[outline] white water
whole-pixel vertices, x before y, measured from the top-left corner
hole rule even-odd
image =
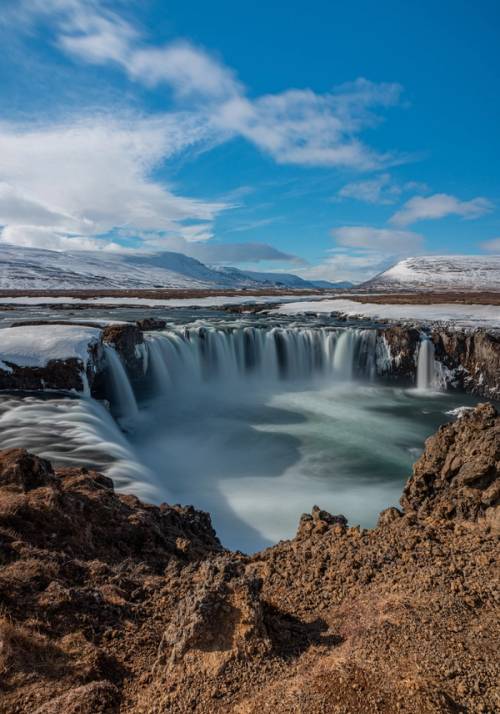
[[[417,390],[429,390],[435,387],[436,379],[434,352],[434,346],[431,340],[424,336],[422,336],[419,348],[417,362]]]
[[[61,465],[74,466],[84,466],[103,470],[113,479],[117,487],[149,499],[157,499],[160,493],[154,474],[138,460],[129,442],[107,410],[96,400],[84,398],[80,399],[63,398],[42,400],[35,397],[19,398],[12,397],[0,400],[0,448],[27,448],[42,457]]]
[[[334,381],[350,381],[354,376],[361,375],[374,378],[376,368],[377,353],[376,344],[376,332],[372,330],[347,329],[343,330],[295,328],[277,328],[267,329],[251,327],[236,329],[208,328],[204,326],[171,331],[146,335],[152,376],[159,392],[166,392],[179,385],[184,389],[212,381],[222,382],[226,385],[237,382],[239,387],[245,389],[252,380],[261,383],[317,378],[328,378]]]
[[[442,413],[463,404],[463,399],[442,394],[437,400],[432,392],[381,387],[373,379],[386,371],[390,358],[387,345],[376,337],[376,330],[295,327],[275,328],[192,325],[147,335],[147,371],[139,411],[132,387],[120,360],[112,348],[106,349],[112,410],[127,427],[126,436],[103,406],[91,399],[58,399],[12,398],[0,400],[0,447],[23,446],[59,464],[94,466],[107,472],[121,490],[131,491],[148,500],[189,503],[209,511],[224,545],[253,551],[281,538],[293,536],[301,513],[316,504],[335,513],[344,512],[351,522],[372,526],[381,508],[396,504],[414,459],[424,440],[446,417]],[[420,384],[432,385],[430,350],[422,342]]]
[[[136,398],[125,369],[119,356],[113,347],[109,345],[104,345],[106,360],[107,372],[109,376],[109,384],[114,410],[118,419],[124,422],[129,422],[137,417],[139,412]]]

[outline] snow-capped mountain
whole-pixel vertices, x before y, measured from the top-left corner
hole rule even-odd
[[[197,260],[177,252],[165,252],[153,254],[129,254],[81,251],[77,252],[62,252],[0,244],[0,289],[7,290],[147,289],[158,288],[193,289],[229,289],[279,287],[314,288],[314,285],[296,276],[286,275],[289,281],[282,280],[282,274],[248,273],[230,268],[221,270],[211,268]]]
[[[249,271],[231,267],[219,267],[218,270],[226,275],[230,275],[241,278],[243,280],[248,279],[259,282],[297,289],[304,289],[319,288],[323,289],[342,288],[349,288],[354,285],[349,282],[334,283],[322,280],[316,281],[310,281],[290,273]]]
[[[423,290],[450,291],[454,290],[487,291],[495,291],[500,290],[500,256],[446,255],[448,256],[424,256],[407,258],[399,262],[387,270],[359,286],[361,289],[378,290]]]

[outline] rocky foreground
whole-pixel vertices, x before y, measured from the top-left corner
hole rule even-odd
[[[72,714],[184,712],[249,714],[253,713],[460,712],[495,712],[500,710],[498,683],[498,573],[500,418],[492,406],[485,404],[441,429],[429,442],[403,492],[400,511],[392,507],[381,514],[378,526],[370,532],[347,526],[344,516],[333,516],[317,508],[301,518],[296,538],[250,557],[222,549],[207,515],[188,507],[143,504],[136,497],[115,494],[111,480],[97,473],[78,469],[53,470],[49,463],[18,449],[0,452],[0,713]]]

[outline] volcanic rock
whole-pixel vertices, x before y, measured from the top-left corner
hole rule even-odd
[[[498,538],[494,530],[498,515],[500,419],[492,405],[485,404],[444,426],[428,442],[403,492],[402,509],[387,508],[372,531],[348,526],[344,516],[333,516],[318,507],[302,517],[297,537],[251,556],[223,551],[207,515],[191,507],[147,505],[132,495],[117,494],[109,478],[85,469],[53,469],[48,462],[16,448],[0,454],[0,714],[105,713],[149,714],[195,712],[202,714],[329,713],[333,714],[490,712],[499,711],[498,668]]]

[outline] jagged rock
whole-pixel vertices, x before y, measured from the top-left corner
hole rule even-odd
[[[315,505],[312,510],[311,514],[304,513],[301,517],[297,534],[297,538],[307,538],[316,535],[321,535],[331,528],[334,527],[337,532],[344,533],[348,522],[344,515],[333,515]]]
[[[0,452],[0,484],[18,489],[25,492],[44,486],[52,486],[56,483],[54,474],[51,463],[45,459],[41,459],[29,453],[23,449],[14,448]]]
[[[155,318],[145,318],[136,321],[136,325],[143,331],[147,331],[160,330],[165,328],[166,324],[166,320]]]
[[[215,674],[232,659],[253,657],[267,653],[271,648],[264,623],[263,604],[260,598],[261,582],[257,577],[246,575],[244,564],[226,556],[216,561],[202,564],[195,578],[195,586],[179,605],[174,617],[165,631],[162,641],[162,647],[168,654],[168,667],[180,664],[187,669],[195,667],[199,671]]]
[[[425,452],[415,464],[412,476],[406,485],[400,503],[406,511],[414,511],[421,515],[434,515],[447,518],[454,517],[475,520],[480,516],[490,518],[488,511],[498,505],[500,495],[498,482],[500,463],[500,418],[492,404],[481,404],[474,410],[465,413],[456,421],[440,428],[436,435],[427,440]]]
[[[134,714],[196,713],[201,714],[296,712],[378,712],[382,714],[498,710],[498,618],[495,610],[498,540],[492,530],[500,490],[498,474],[499,418],[491,405],[483,405],[438,431],[416,466],[402,499],[404,510],[386,509],[373,531],[347,527],[346,519],[316,508],[302,518],[297,537],[250,556],[222,550],[207,515],[188,507],[147,505],[132,495],[117,495],[109,478],[81,469],[51,469],[47,462],[15,449],[0,455],[0,714],[127,712]]]
[[[139,378],[143,376],[144,372],[144,336],[138,325],[127,324],[112,324],[106,327],[103,331],[103,342],[113,346],[120,356],[131,378]]]

